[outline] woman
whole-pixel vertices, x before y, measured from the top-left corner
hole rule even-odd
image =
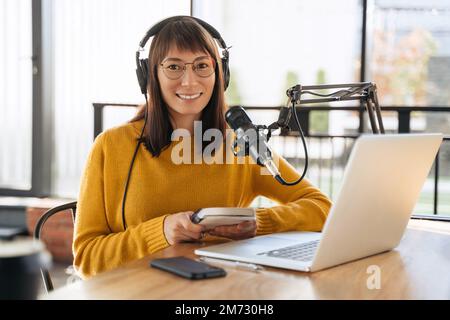
[[[195,121],[201,121],[203,133],[212,128],[225,134],[226,124],[224,118],[226,107],[224,97],[224,83],[221,59],[212,36],[195,20],[189,17],[180,17],[170,21],[155,36],[150,47],[149,58],[148,103],[130,123],[108,130],[97,137],[89,156],[81,183],[74,237],[74,264],[83,277],[88,277],[150,254],[174,244],[187,241],[207,240],[217,237],[243,239],[263,234],[293,230],[321,231],[331,204],[327,197],[305,180],[295,186],[282,186],[269,175],[262,175],[259,166],[250,162],[227,164],[205,162],[178,165],[174,159],[174,149],[180,142],[170,140],[177,130],[193,134]],[[231,226],[221,226],[208,230],[191,222],[190,217],[196,209],[208,207],[248,207],[259,194],[281,203],[277,207],[256,209],[256,223],[246,222]],[[285,179],[291,181],[298,178],[298,173],[281,157],[278,168]],[[126,202],[122,213],[125,184],[130,168],[130,161],[141,133],[133,168],[126,194]],[[220,151],[215,154],[227,153],[223,142]],[[200,151],[205,150],[205,145],[201,145]]]

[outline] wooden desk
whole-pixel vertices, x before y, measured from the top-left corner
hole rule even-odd
[[[184,244],[171,247],[120,268],[100,274],[86,281],[81,281],[56,290],[49,295],[49,299],[220,299],[228,300],[239,299],[450,299],[450,223],[412,220],[400,245],[392,251],[367,258],[311,274],[266,267],[258,272],[243,270],[223,264],[216,264],[225,268],[228,274],[225,278],[192,281],[149,267],[149,261],[155,258],[177,256],[181,255],[194,258],[193,249],[205,244]],[[367,281],[371,274],[366,271],[370,265],[377,265],[381,272],[381,289],[368,289]]]

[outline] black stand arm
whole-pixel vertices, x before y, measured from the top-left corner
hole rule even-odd
[[[305,86],[297,85],[288,89],[286,93],[289,99],[288,104],[293,106],[297,105],[340,101],[359,100],[364,105],[368,113],[372,130],[374,134],[385,134],[384,127],[377,95],[377,88],[375,84],[370,82],[365,82],[361,83],[340,84],[328,85],[319,85]],[[267,128],[271,129],[286,128],[289,122],[290,116],[292,112],[290,107],[280,109],[279,119]],[[330,89],[336,89],[336,91],[328,94],[320,93]],[[306,94],[314,97],[305,99]]]

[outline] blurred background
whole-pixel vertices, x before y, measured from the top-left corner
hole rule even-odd
[[[230,49],[231,84],[226,93],[229,105],[241,105],[248,109],[254,123],[268,125],[277,119],[279,107],[286,102],[285,90],[296,84],[309,85],[370,81],[376,83],[386,129],[390,132],[441,132],[450,136],[450,0],[349,0],[345,1],[307,0],[76,0],[0,0],[0,226],[26,226],[29,208],[50,205],[36,205],[36,199],[63,201],[77,198],[81,174],[95,135],[100,131],[127,121],[136,113],[134,105],[144,102],[136,80],[134,55],[140,41],[149,27],[161,19],[173,15],[192,15],[205,20],[218,29]],[[355,138],[363,132],[370,131],[365,114],[359,110],[358,104],[339,104],[355,108],[348,110],[327,110],[338,104],[325,104],[326,110],[302,108],[300,116],[305,127],[311,160],[307,177],[333,199],[337,194],[345,165]],[[450,142],[447,138],[443,143],[436,161],[424,186],[414,214],[440,219],[450,218]],[[301,140],[294,134],[286,136],[280,135],[271,139],[272,146],[301,171],[304,161]],[[254,206],[273,206],[268,199],[257,198]]]

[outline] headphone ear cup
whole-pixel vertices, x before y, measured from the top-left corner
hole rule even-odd
[[[148,59],[143,59],[145,60],[139,60],[139,62],[138,66],[136,70],[138,81],[141,91],[142,95],[147,93],[148,73]]]
[[[148,58],[143,60],[142,61],[143,66],[143,70],[145,73],[145,82],[147,88],[149,73],[149,67]]]
[[[230,72],[228,62],[228,57],[224,57],[223,59],[222,57],[222,68],[224,85],[224,89],[225,91],[228,87],[230,80]]]

